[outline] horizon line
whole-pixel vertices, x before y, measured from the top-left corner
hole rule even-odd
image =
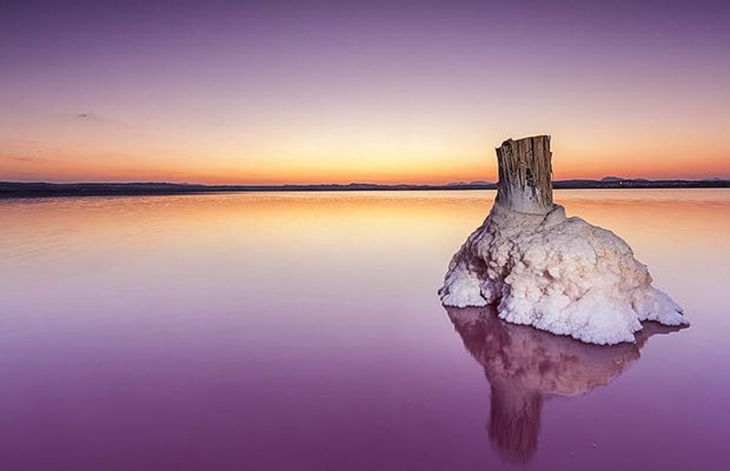
[[[496,185],[498,181],[483,180],[479,179],[466,181],[461,179],[444,183],[416,183],[412,182],[380,183],[369,181],[352,181],[345,183],[326,182],[312,183],[205,183],[186,181],[144,180],[82,180],[64,181],[42,180],[8,180],[0,179],[0,184],[34,184],[57,185],[124,185],[135,184],[180,185],[214,187],[284,187],[292,186],[301,187],[336,186],[368,185],[385,187],[402,186],[433,187],[441,187],[453,185]],[[718,176],[695,178],[678,177],[672,178],[624,177],[611,175],[607,175],[599,178],[580,177],[552,180],[553,183],[564,182],[576,182],[581,181],[606,183],[624,181],[647,182],[697,182],[730,181],[730,177]]]

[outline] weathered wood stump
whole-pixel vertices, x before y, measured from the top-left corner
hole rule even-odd
[[[514,140],[510,139],[503,142],[501,146],[496,149],[498,162],[499,172],[498,190],[496,203],[518,212],[533,214],[545,214],[553,209],[552,186],[551,182],[552,170],[551,163],[550,136],[542,135]]]

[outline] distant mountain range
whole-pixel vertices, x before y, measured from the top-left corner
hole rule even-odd
[[[111,183],[57,183],[35,182],[0,182],[0,198],[17,198],[79,196],[150,195],[162,195],[231,192],[334,191],[418,191],[451,190],[474,190],[495,189],[497,184],[484,181],[458,182],[441,185],[398,184],[392,185],[365,183],[300,185],[289,184],[285,185],[212,185],[153,182]],[[554,189],[605,189],[628,188],[730,188],[730,179],[674,180],[628,179],[619,177],[609,176],[600,180],[578,179],[553,181]]]

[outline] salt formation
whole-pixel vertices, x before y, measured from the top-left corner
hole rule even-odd
[[[491,388],[489,424],[487,428],[489,437],[501,453],[524,462],[537,447],[543,399],[552,396],[574,397],[586,394],[595,388],[609,383],[640,357],[640,350],[652,334],[672,332],[677,329],[653,324],[639,332],[635,343],[603,347],[585,344],[566,337],[560,337],[525,326],[513,325],[498,319],[493,305],[483,308],[447,308],[448,313],[467,350],[482,367]]]
[[[642,329],[641,321],[655,321],[668,326],[689,325],[680,308],[669,296],[651,286],[652,279],[645,265],[637,261],[627,243],[610,231],[592,225],[577,217],[566,217],[564,208],[552,202],[550,136],[539,136],[507,141],[497,150],[499,173],[498,191],[494,206],[482,226],[472,233],[451,261],[443,287],[438,291],[445,306],[483,306],[496,303],[499,317],[512,323],[525,324],[560,335],[568,335],[585,342],[599,344],[610,344],[635,341],[634,333]]]

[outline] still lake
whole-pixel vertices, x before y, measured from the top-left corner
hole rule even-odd
[[[656,285],[682,305],[693,326],[675,333],[649,327],[638,343],[601,348],[503,323],[475,310],[446,313],[436,294],[452,254],[484,219],[495,195],[493,191],[248,193],[175,196],[62,198],[0,201],[0,470],[61,470],[482,470],[486,469],[625,470],[723,470],[730,464],[730,190],[557,190],[554,197],[567,211],[623,236],[650,271]]]

